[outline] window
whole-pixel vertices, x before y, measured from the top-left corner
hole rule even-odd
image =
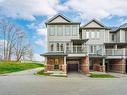
[[[66,25],[65,28],[65,35],[68,36],[70,35],[70,27]]]
[[[57,29],[58,27],[57,32],[58,37],[59,36],[62,36],[63,34],[63,27],[60,25],[58,25]]]
[[[89,38],[89,32],[86,32],[86,38]]]
[[[66,46],[66,51],[69,51],[69,43],[67,43]]]
[[[96,53],[97,51],[97,46],[91,45],[90,48],[90,53]]]
[[[112,41],[116,40],[115,39],[115,35],[113,33],[112,35]]]
[[[72,27],[72,34],[73,36],[77,35],[77,26],[75,25],[73,26]]]
[[[50,36],[54,36],[55,34],[55,27],[54,26],[50,26],[49,29],[49,34]]]
[[[59,51],[59,43],[57,43],[57,51]]]
[[[65,50],[63,48],[63,44],[61,44],[61,51]]]
[[[100,32],[97,32],[97,38],[100,38]]]
[[[97,53],[97,46],[93,46],[94,48],[94,53]]]
[[[53,44],[51,44],[51,51],[53,51]]]
[[[91,38],[95,38],[95,32],[91,32]]]
[[[93,50],[93,46],[90,46],[90,53],[93,53],[94,49]]]

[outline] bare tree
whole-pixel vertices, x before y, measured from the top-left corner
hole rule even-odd
[[[27,38],[25,32],[23,32],[22,28],[10,23],[7,21],[2,19],[1,21],[0,19],[0,34],[1,34],[0,38],[4,40],[3,49],[3,59],[6,60],[11,60],[12,56],[14,57],[14,55],[17,61],[18,61],[25,55],[30,53],[30,51],[32,52],[29,47],[30,46],[27,40]]]
[[[28,51],[28,43],[27,45],[25,38],[26,40],[26,36],[24,32],[20,32],[17,37],[17,39],[15,47],[16,60],[19,61]]]
[[[17,26],[14,25],[9,23],[9,22],[5,20],[1,20],[0,23],[1,31],[0,32],[2,36],[1,38],[3,38],[4,42],[3,46],[4,50],[3,53],[4,51],[3,55],[4,53],[3,57],[4,55],[4,60],[10,60],[11,58],[12,50],[14,46],[14,42],[16,39],[16,33],[19,31],[15,31],[15,27]]]

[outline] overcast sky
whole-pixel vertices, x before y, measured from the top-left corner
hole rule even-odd
[[[59,13],[63,14],[69,18],[73,21],[77,21],[81,22],[82,25],[86,23],[91,19],[95,18],[99,20],[104,24],[108,26],[118,26],[122,24],[127,22],[127,0],[0,0],[0,17],[7,19],[13,23],[15,23],[23,27],[23,28],[27,33],[29,37],[29,40],[32,42],[34,51],[34,59],[37,60],[42,60],[42,57],[39,56],[39,54],[46,52],[46,34],[47,36],[45,25],[45,21],[54,15],[58,13]],[[2,39],[0,39],[0,40],[4,40]]]

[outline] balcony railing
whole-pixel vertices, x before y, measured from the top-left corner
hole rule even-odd
[[[101,49],[98,50],[90,51],[87,53],[90,55],[103,55],[103,50]]]
[[[127,50],[125,49],[106,49],[105,51],[105,55],[110,56],[122,56],[126,55],[127,51],[126,53]]]
[[[125,56],[126,55],[127,57],[127,49],[102,49],[104,50],[101,49],[99,50],[98,50],[94,52],[90,53],[92,52],[89,52],[89,55],[98,55],[103,56],[101,55],[108,56]]]
[[[69,47],[66,47],[66,53],[86,53],[87,51],[87,49],[85,47],[81,46],[73,46]]]

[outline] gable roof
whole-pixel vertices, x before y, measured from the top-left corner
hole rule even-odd
[[[101,26],[102,28],[106,28],[109,29],[109,28],[97,20],[95,19],[93,19],[91,20],[80,28],[84,28],[91,23],[94,22]],[[95,28],[95,27],[94,26],[94,28]]]
[[[57,14],[48,20],[45,23],[47,25],[47,24],[53,24],[49,22],[51,22],[57,18],[60,17],[63,18],[64,20],[68,22],[65,22],[65,23],[68,23],[69,24],[70,23],[70,24],[80,24],[80,22],[73,22],[62,14],[59,13]],[[64,22],[61,22],[61,23],[64,23]],[[53,23],[55,23],[54,21]],[[60,23],[60,22],[59,22]]]
[[[124,29],[126,29],[127,27],[127,23],[122,24],[119,28]]]
[[[113,33],[118,30],[119,27],[110,27],[111,30],[109,31]]]
[[[63,15],[59,13],[57,14],[48,20],[46,22],[47,25],[49,23],[58,17],[60,17],[67,21],[68,22],[72,22],[72,21]]]
[[[121,29],[127,29],[127,23],[125,23],[123,24],[118,27],[115,28],[117,29],[115,29],[111,28],[113,29],[109,32],[116,32]]]

